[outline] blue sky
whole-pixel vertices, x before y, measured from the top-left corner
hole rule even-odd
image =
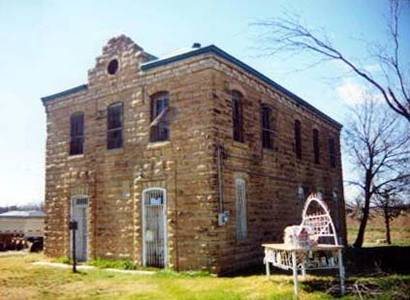
[[[113,36],[125,34],[150,53],[160,56],[177,49],[191,46],[193,42],[199,42],[203,45],[214,44],[247,63],[308,101],[342,123],[346,112],[346,101],[350,94],[360,94],[363,83],[348,76],[342,66],[333,63],[300,72],[294,72],[309,61],[308,57],[283,58],[279,56],[269,58],[261,57],[258,48],[258,29],[249,24],[270,17],[280,17],[285,10],[299,13],[306,24],[313,27],[324,27],[336,44],[352,57],[363,57],[365,50],[360,39],[383,40],[385,36],[383,14],[387,14],[387,2],[383,0],[363,1],[292,1],[290,6],[287,1],[102,1],[18,1],[0,0],[0,151],[0,205],[40,202],[44,197],[45,142],[46,134],[45,113],[39,98],[87,82],[87,69],[92,67],[104,44]],[[410,21],[407,15],[406,26],[410,29]]]

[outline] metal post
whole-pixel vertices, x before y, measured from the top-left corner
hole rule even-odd
[[[297,266],[296,255],[296,251],[292,251],[292,267],[293,271],[294,289],[294,295],[296,299],[298,296],[298,273]]]
[[[78,226],[77,221],[71,221],[69,224],[69,228],[72,232],[72,269],[73,273],[75,273],[77,272],[76,265],[76,236],[75,232],[76,232]]]
[[[338,252],[338,259],[339,271],[340,279],[341,295],[344,295],[345,293],[345,272],[343,263],[342,250],[343,249],[339,249]]]

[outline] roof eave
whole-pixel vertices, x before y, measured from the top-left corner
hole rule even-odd
[[[141,65],[141,70],[146,71],[151,69],[169,64],[175,62],[193,57],[202,54],[208,54],[210,53],[218,56],[238,66],[267,84],[276,89],[287,96],[298,104],[302,105],[314,113],[326,120],[339,129],[340,129],[344,126],[338,122],[321,111],[300,97],[296,95],[250,66],[244,63],[221,49],[214,45],[210,45],[199,49],[177,55],[169,58],[156,60],[145,63]]]
[[[41,98],[41,100],[43,103],[43,105],[45,105],[57,99],[70,95],[83,91],[87,90],[88,89],[88,85],[87,84],[83,84],[73,88],[65,90],[61,92],[57,93],[47,96]]]

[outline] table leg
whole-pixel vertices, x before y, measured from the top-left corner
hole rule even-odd
[[[339,273],[340,279],[341,295],[344,295],[345,291],[345,274],[343,262],[342,251],[340,248],[338,251],[338,255]]]
[[[269,262],[265,259],[266,274],[268,276],[270,276],[270,269]]]
[[[294,294],[297,298],[298,294],[298,272],[297,268],[296,253],[295,251],[292,251],[292,267],[293,271],[294,289]]]

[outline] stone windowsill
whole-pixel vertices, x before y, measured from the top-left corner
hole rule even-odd
[[[234,140],[232,145],[235,147],[245,149],[249,149],[249,145],[247,143],[243,142],[239,142]]]
[[[67,159],[69,160],[73,160],[80,159],[84,158],[84,154],[79,154],[75,155],[69,155]]]
[[[124,148],[122,147],[120,148],[110,149],[106,149],[106,154],[111,154],[115,155],[116,154],[120,154],[124,152]]]
[[[148,143],[147,148],[149,149],[153,149],[163,147],[170,145],[170,141],[168,139],[168,141],[152,142]]]
[[[263,148],[263,154],[272,155],[274,155],[277,151],[275,149]]]

